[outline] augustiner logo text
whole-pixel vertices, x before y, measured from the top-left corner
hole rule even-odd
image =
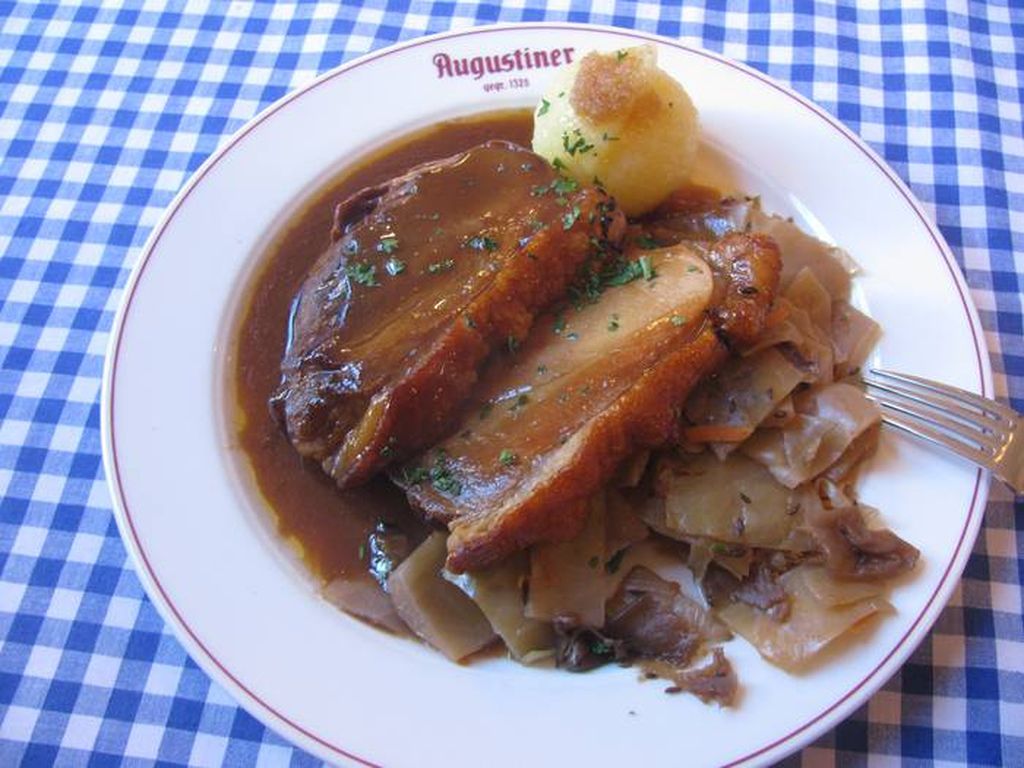
[[[524,48],[501,54],[456,58],[444,53],[435,54],[432,60],[437,72],[437,78],[454,77],[472,77],[477,80],[481,79],[484,75],[561,66],[572,62],[574,51],[573,47],[535,50]]]

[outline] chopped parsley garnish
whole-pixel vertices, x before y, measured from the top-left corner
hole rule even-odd
[[[346,266],[345,271],[347,276],[356,283],[370,287],[378,286],[380,285],[376,278],[376,269],[375,265],[364,263],[353,263]]]
[[[446,473],[435,475],[431,469],[431,484],[435,490],[442,494],[450,496],[456,496],[460,495],[462,488],[461,483]]]
[[[556,156],[552,161],[552,166],[557,170],[565,170],[566,168],[565,164]]]
[[[429,468],[421,467],[404,468],[402,477],[404,482],[409,485],[421,485],[428,480],[434,489],[440,493],[452,496],[460,495],[462,488],[461,482],[454,475],[449,463],[447,454],[443,451],[438,451],[435,457],[433,465]]]
[[[537,117],[542,116],[546,114],[550,108],[550,104],[548,100],[541,98],[541,105],[537,112]]]
[[[391,257],[385,261],[384,267],[388,274],[392,276],[397,276],[406,270],[406,263],[397,258]]]
[[[570,341],[574,341],[578,340],[579,336],[576,332],[571,332],[566,335],[566,339]]]
[[[690,273],[697,272],[701,271],[699,270],[701,269],[697,266],[692,264],[688,266],[686,271]]]
[[[684,325],[686,321],[685,318],[679,315],[671,315],[671,324],[677,327]]]
[[[607,277],[604,283],[609,286],[615,286],[624,285],[639,278],[641,274],[638,262],[634,261],[627,261],[621,263],[617,272]]]
[[[353,255],[359,252],[359,245],[357,240],[352,239],[345,243],[343,251],[347,254]]]
[[[607,277],[603,284],[611,286],[624,285],[640,278],[647,280],[653,279],[656,275],[649,256],[642,256],[636,260],[620,262],[615,272]]]
[[[628,51],[621,49],[616,52],[616,58],[617,62],[622,62],[628,55]]]
[[[602,640],[595,640],[590,643],[589,649],[595,656],[610,656],[613,650],[613,646]]]
[[[390,254],[397,250],[399,246],[398,238],[396,236],[390,235],[381,238],[377,246],[377,250],[386,254]]]
[[[602,135],[602,139],[606,142],[618,141],[619,137],[613,135],[609,135],[606,131]]]
[[[589,304],[597,302],[608,287],[624,285],[638,279],[651,280],[657,276],[651,258],[645,255],[633,260],[626,260],[621,256],[609,257],[601,243],[592,239],[591,244],[594,250],[587,262],[579,269],[575,278],[568,288],[569,299],[574,307],[578,310]]]
[[[607,276],[606,271],[587,270],[582,272],[568,289],[570,299],[575,309],[580,310],[584,306],[595,302],[600,298],[605,286],[604,280]]]
[[[518,349],[520,345],[520,340],[513,335],[508,335],[506,345],[509,353],[515,353]]]
[[[560,177],[553,182],[552,181],[551,188],[559,195],[565,195],[576,191],[579,185],[575,180],[565,177]]]
[[[616,331],[620,328],[619,317],[617,314],[613,314],[609,322],[607,327],[610,332]]]
[[[480,234],[472,237],[467,240],[465,244],[469,248],[480,251],[494,251],[499,247],[499,243],[493,238],[489,236]]]
[[[578,153],[585,154],[594,148],[594,145],[588,143],[581,133],[579,129],[573,129],[572,136],[567,132],[563,134],[563,147],[570,156],[574,156]]]
[[[499,462],[505,466],[510,466],[514,464],[518,461],[518,457],[516,453],[508,449],[503,449],[499,455]]]
[[[385,445],[380,449],[379,454],[381,457],[386,459],[391,457],[394,453],[393,448],[389,445]]]
[[[561,217],[562,219],[563,229],[567,230],[571,229],[578,219],[580,215],[580,210],[579,206],[575,205]]]
[[[749,504],[751,503],[751,499],[749,496],[742,492],[739,493],[740,498],[744,503]]]
[[[449,471],[445,470],[435,474],[435,470],[431,470],[431,485],[440,493],[452,496],[457,496],[461,493],[462,487],[460,482],[450,475]]]
[[[450,259],[446,259],[446,260],[429,264],[426,269],[429,274],[437,274],[448,271],[454,268],[455,262]]]
[[[558,177],[549,184],[534,186],[531,190],[531,195],[537,197],[543,196],[550,192],[554,192],[557,196],[556,201],[560,204],[564,205],[567,201],[565,196],[577,190],[579,185],[575,180],[565,177]]]
[[[644,234],[633,241],[640,247],[647,250],[655,249],[659,247],[658,242],[649,235]]]
[[[537,373],[541,375],[545,374],[548,371],[547,366],[542,364],[537,366]]]
[[[405,467],[402,471],[402,479],[405,484],[410,485],[420,485],[429,478],[429,474],[428,470],[422,467]]]
[[[366,547],[365,543],[360,543],[358,551],[358,557],[360,561],[365,560],[366,551]]]

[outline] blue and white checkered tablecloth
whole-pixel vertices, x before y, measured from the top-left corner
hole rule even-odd
[[[271,764],[318,762],[246,714],[188,658],[142,591],[115,526],[101,465],[98,402],[104,350],[126,278],[157,218],[192,171],[251,115],[326,69],[383,45],[433,32],[497,21],[587,21],[659,32],[749,63],[820,103],[871,144],[909,184],[951,244],[981,313],[1000,395],[1024,410],[1024,122],[1024,9],[1001,3],[882,2],[880,8],[818,2],[595,2],[519,0],[503,3],[377,0],[334,2],[0,2],[0,642],[0,765]],[[1021,587],[1024,570],[1024,504],[996,486],[963,581],[935,628],[906,666],[868,704],[786,765],[913,763],[1024,766],[1024,651]]]

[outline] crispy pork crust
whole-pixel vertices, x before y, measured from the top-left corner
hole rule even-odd
[[[769,237],[736,233],[725,236],[712,247],[706,258],[714,273],[717,286],[703,326],[688,343],[664,357],[638,375],[634,385],[577,431],[512,493],[498,499],[495,508],[460,516],[457,498],[442,502],[437,494],[422,493],[423,485],[409,491],[413,506],[436,506],[431,515],[449,523],[447,568],[455,573],[483,568],[537,542],[570,539],[581,531],[586,517],[586,498],[601,487],[625,459],[640,449],[659,447],[677,436],[680,408],[694,385],[726,361],[731,347],[752,341],[762,330],[777,289],[781,265],[779,250]]]
[[[527,150],[502,142],[492,142],[445,160],[420,166],[382,186],[361,191],[337,208],[333,235],[336,244],[316,263],[298,296],[289,346],[282,364],[282,384],[271,403],[293,445],[302,455],[315,459],[342,488],[363,483],[388,464],[432,444],[444,435],[477,379],[477,370],[494,347],[525,336],[536,313],[560,296],[598,241],[615,241],[625,230],[624,218],[607,195],[595,188],[537,193],[558,178],[542,159]],[[377,252],[353,257],[349,249],[381,238],[381,233],[393,232],[404,260],[401,275],[387,277],[384,257]],[[455,193],[470,197],[478,216],[457,231],[465,206],[448,214],[440,185],[446,180]],[[437,281],[451,281],[433,308],[405,316],[405,308],[421,291],[436,290]],[[430,228],[451,241],[437,245],[428,265],[419,245]],[[352,316],[371,310],[378,323],[361,336],[350,329]],[[379,259],[369,285],[351,279],[352,263],[365,268],[370,258]],[[473,226],[485,227],[495,238],[468,248]],[[494,221],[490,200],[501,201],[508,213]],[[426,230],[424,218],[435,218],[450,227],[449,232],[432,222]]]

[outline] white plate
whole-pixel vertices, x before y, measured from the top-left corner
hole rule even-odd
[[[957,582],[980,524],[989,483],[984,472],[889,434],[861,493],[899,533],[922,548],[923,568],[893,595],[897,614],[813,671],[795,678],[768,666],[740,639],[727,647],[746,691],[738,707],[727,710],[664,694],[660,684],[639,684],[634,671],[611,667],[584,676],[526,668],[498,659],[457,667],[425,647],[372,630],[329,606],[272,535],[224,430],[223,355],[236,298],[272,228],[331,171],[391,137],[448,116],[536,102],[551,68],[440,78],[435,56],[456,59],[529,51],[611,49],[655,39],[661,64],[684,84],[701,112],[706,173],[764,198],[765,205],[844,247],[864,266],[857,297],[886,330],[877,355],[882,364],[991,394],[991,374],[978,318],[948,247],[901,182],[864,144],[824,111],[751,69],[675,42],[621,30],[559,24],[489,27],[421,39],[369,55],[325,75],[258,115],[207,161],[173,202],[134,271],[115,327],[103,384],[104,456],[122,535],[151,598],[195,660],[266,724],[325,759],[396,765],[703,764],[771,762],[806,743],[850,714],[895,672],[931,626]]]

